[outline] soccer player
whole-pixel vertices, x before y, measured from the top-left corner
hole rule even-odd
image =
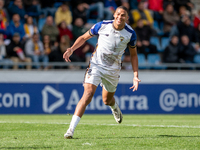
[[[128,46],[130,53],[132,67],[134,72],[133,86],[129,88],[134,91],[138,89],[138,85],[140,81],[138,78],[138,62],[136,46],[136,34],[134,30],[130,26],[125,23],[129,19],[127,8],[123,6],[119,6],[116,10],[114,14],[114,20],[102,21],[96,24],[87,32],[78,38],[72,46],[72,47],[67,49],[63,56],[66,62],[71,62],[70,57],[74,51],[82,45],[86,41],[95,35],[98,35],[98,42],[95,50],[91,57],[90,64],[86,72],[84,82],[84,92],[82,97],[77,105],[73,116],[68,130],[64,135],[65,138],[72,138],[76,127],[85,111],[86,107],[91,101],[96,89],[100,82],[103,87],[102,90],[102,99],[105,105],[109,105],[111,109],[115,119],[117,123],[121,123],[123,117],[120,109],[118,105],[115,101],[114,95],[118,84],[120,70],[121,68],[121,58],[127,46]]]

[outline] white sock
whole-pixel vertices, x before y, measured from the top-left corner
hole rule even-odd
[[[79,122],[81,118],[79,116],[73,115],[72,119],[70,123],[70,128],[74,131]]]
[[[116,107],[116,101],[115,104],[112,106],[109,107],[114,110]]]

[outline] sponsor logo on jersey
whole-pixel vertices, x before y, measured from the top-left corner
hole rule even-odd
[[[124,37],[120,36],[121,43],[124,39]]]

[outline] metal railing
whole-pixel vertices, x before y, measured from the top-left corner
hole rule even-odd
[[[200,64],[196,63],[167,63],[151,64],[145,63],[147,64],[139,64],[139,69],[173,69],[190,69],[188,70],[194,69],[192,70],[198,69],[199,71],[200,67]],[[49,69],[55,69],[57,67],[66,68],[66,67],[70,68],[72,66],[77,67],[77,69],[86,69],[89,64],[85,62],[50,62],[48,63]],[[0,62],[0,68],[3,68],[3,66],[8,66],[9,69],[12,70],[12,68],[14,65],[18,65],[21,68],[26,68],[24,67],[28,65],[33,67],[32,68],[37,65],[42,66],[45,64],[41,62],[39,63],[32,62],[30,63],[25,62],[11,63],[6,63]],[[124,68],[131,65],[130,63],[124,63],[122,64],[123,68]]]

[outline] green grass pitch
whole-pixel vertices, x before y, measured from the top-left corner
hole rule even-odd
[[[64,134],[68,127],[72,117],[71,115],[0,115],[0,149],[16,150],[21,149],[27,150],[32,149],[45,150],[49,149],[54,150],[79,150],[83,149],[102,150],[164,150],[200,150],[200,115],[124,115],[123,121],[121,124],[117,124],[111,114],[109,115],[84,115],[82,118],[75,131],[73,139],[64,139]]]

